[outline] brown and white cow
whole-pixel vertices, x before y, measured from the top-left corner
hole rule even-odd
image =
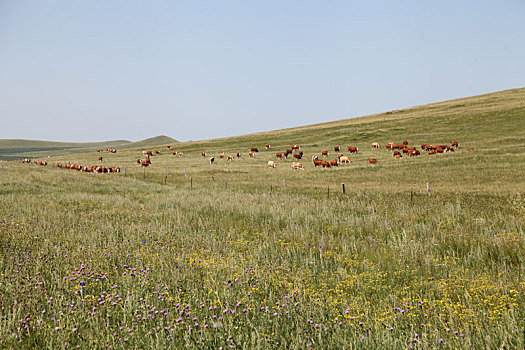
[[[299,169],[304,170],[304,168],[302,164],[298,162],[292,162],[291,167],[293,169]]]
[[[350,163],[350,160],[348,156],[340,156],[339,158],[339,162],[342,163]]]
[[[210,161],[210,164],[214,164],[213,163],[215,159],[214,157],[211,157],[209,161]]]
[[[270,168],[276,168],[276,163],[273,161],[268,161],[267,166]]]
[[[417,150],[414,150],[410,151],[409,155],[410,157],[419,156],[420,154],[421,153]]]
[[[298,160],[302,159],[302,152],[294,154],[293,153],[293,158],[297,159]]]
[[[370,158],[368,160],[369,165],[373,164],[377,164],[378,161],[376,160],[378,159]]]
[[[372,148],[381,148],[380,144],[376,142],[372,143]]]
[[[237,158],[241,158],[241,153],[239,152],[236,153]]]
[[[171,145],[167,145],[167,147],[166,145],[167,149],[171,149]]]
[[[332,160],[330,160],[330,165],[333,166],[337,166],[339,165],[339,161],[334,159]]]
[[[292,150],[296,150],[300,149],[300,146],[298,145],[293,145],[291,146]]]
[[[283,154],[279,152],[276,153],[276,158],[282,159],[283,158]]]
[[[321,152],[322,156],[328,156],[328,154],[329,154],[327,150],[324,150]]]
[[[271,147],[271,145],[269,144],[265,144],[266,149],[270,149]]]
[[[206,153],[205,152],[201,152],[201,156],[204,157],[206,157]]]
[[[350,153],[358,153],[359,150],[358,147],[350,146],[348,146],[347,149]]]
[[[459,148],[459,144],[458,141],[452,141],[451,144],[451,146],[458,148]]]
[[[103,157],[101,156],[98,158],[101,163],[103,161]]]
[[[227,161],[231,162],[233,160],[233,156],[229,155],[227,157]]]
[[[219,156],[221,159],[224,158],[224,152],[220,152]]]
[[[340,146],[335,146],[334,149],[335,152],[340,152]]]
[[[394,151],[393,153],[393,157],[397,157],[395,156],[400,155],[402,154],[398,151]],[[407,152],[405,152],[403,153],[408,153],[408,149]]]
[[[468,148],[467,151],[470,151],[468,152],[473,151],[474,151],[474,148]]]
[[[253,151],[250,151],[248,154],[250,158],[254,158],[255,156],[255,155]]]
[[[252,152],[258,152],[258,148],[254,147],[249,150]]]

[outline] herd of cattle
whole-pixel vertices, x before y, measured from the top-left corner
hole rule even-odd
[[[424,151],[426,156],[442,153],[454,152],[454,150],[460,147],[459,142],[453,140],[450,145],[437,145],[425,144],[421,145],[421,152],[414,146],[409,146],[408,141],[403,141],[402,143],[388,142],[385,146],[385,150],[392,150],[392,156],[398,159],[402,158],[404,153],[410,157],[420,156]],[[334,146],[333,148],[337,155],[337,159],[326,160],[325,158],[329,156],[329,150],[323,150],[320,155],[312,155],[312,160],[314,167],[329,168],[350,163],[350,157],[341,153],[341,146]],[[56,167],[75,170],[84,172],[103,173],[120,173],[120,167],[110,167],[98,165],[86,166],[75,164],[65,163],[67,164],[56,163]],[[294,160],[291,164],[291,168],[304,170],[304,166],[299,160],[303,159],[304,153],[299,145],[294,144],[283,152],[276,152],[275,157],[280,160],[287,159],[290,155]],[[151,165],[151,156],[161,154],[160,149],[153,151],[141,151],[145,159],[135,159],[138,165],[144,167]],[[234,156],[220,152],[218,157],[229,162],[233,161]],[[247,155],[251,158],[255,158],[259,150],[257,147],[252,147]],[[47,162],[28,159],[24,159],[22,163],[29,163],[33,162],[46,167]],[[359,148],[355,146],[347,146],[347,150],[349,154],[355,154],[359,152]],[[377,158],[368,158],[367,160],[369,165],[379,164]],[[277,163],[271,160],[266,163],[269,168],[277,168]],[[172,155],[180,157],[184,156],[183,152],[172,151]],[[380,149],[381,145],[375,141],[372,145],[372,149]],[[209,158],[209,164],[215,163],[215,155]],[[112,153],[117,153],[116,149],[107,148],[106,151]],[[236,158],[242,158],[241,152],[236,152]],[[272,148],[269,144],[265,144],[266,151]],[[207,157],[207,152],[201,152],[201,157]],[[167,149],[171,151],[171,145],[166,145]],[[104,158],[100,156],[99,160],[101,163]],[[471,147],[467,151],[474,151]],[[98,148],[96,152],[102,152]]]

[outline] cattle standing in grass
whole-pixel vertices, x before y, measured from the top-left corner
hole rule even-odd
[[[236,153],[237,158],[241,158],[241,153],[239,152]]]
[[[350,163],[350,160],[348,156],[340,156],[339,159],[340,163]]]
[[[394,151],[393,153],[393,157],[397,157],[395,156],[400,155],[402,154],[398,151]],[[405,152],[403,153],[409,153],[407,152],[409,151]]]
[[[452,141],[451,144],[451,146],[458,148],[459,148],[459,143],[456,141]]]
[[[335,152],[340,152],[340,146],[335,146],[334,149]]]
[[[171,145],[167,145],[167,147],[166,145],[167,149],[171,149]]]
[[[328,156],[328,154],[329,154],[327,150],[324,150],[321,152],[322,156]]]
[[[279,152],[276,153],[276,158],[282,159],[283,157],[283,155]]]
[[[224,158],[224,152],[220,152],[219,156],[221,159]]]
[[[103,161],[103,157],[101,156],[98,158],[101,163]]]
[[[298,162],[294,162],[291,164],[291,168],[294,169],[299,169],[304,170],[304,168],[302,164]]]
[[[380,148],[380,144],[376,142],[372,143],[372,148]]]
[[[291,146],[292,150],[297,150],[301,148],[297,145],[293,145]]]
[[[175,156],[177,155],[177,152],[175,151],[174,150],[172,154]]]
[[[330,165],[333,166],[337,166],[339,165],[339,161],[334,159],[335,160],[330,160]]]
[[[249,153],[249,157],[252,158],[256,157],[255,156],[254,152],[250,151]]]
[[[270,149],[271,147],[271,145],[269,144],[265,144],[266,149]]]
[[[409,145],[408,144],[408,140],[407,142],[406,140],[401,143],[405,146]]]
[[[206,157],[206,153],[205,152],[201,152],[201,156]]]
[[[349,146],[347,148],[348,152],[353,153],[358,153],[359,149],[357,147]]]
[[[214,160],[215,160],[214,157],[211,157],[209,161],[210,161],[210,164],[213,164]]]
[[[233,160],[233,156],[229,155],[228,157],[227,155],[227,161],[231,162]]]
[[[318,157],[317,156],[313,156],[312,159],[313,162],[315,167],[322,165],[322,160],[318,159]]]
[[[181,157],[183,156],[183,152],[178,152],[178,156]]]
[[[331,168],[330,162],[322,160],[321,161],[321,166],[324,168]]]
[[[273,161],[268,161],[267,166],[270,168],[276,168],[276,163]]]
[[[419,156],[420,154],[421,153],[417,150],[412,150],[409,154],[410,157]]]
[[[252,148],[249,150],[252,152],[258,152],[258,148],[254,148],[256,147]]]
[[[298,160],[302,159],[302,153],[296,153],[298,154],[293,154],[293,158],[297,159]]]
[[[473,151],[474,151],[474,148],[468,148],[467,151],[470,151],[468,152]]]
[[[402,156],[401,154],[397,154],[395,157],[397,158],[395,159],[399,159],[403,157]]]
[[[369,165],[376,164],[377,164],[377,159],[371,158],[369,158],[368,161]]]
[[[158,155],[160,155],[160,151],[157,149],[156,148],[155,153]]]
[[[287,149],[284,154],[284,157],[287,158],[289,154],[292,154],[293,152],[291,149]]]

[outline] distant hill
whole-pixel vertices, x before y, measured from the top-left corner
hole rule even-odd
[[[74,153],[83,153],[92,152],[98,148],[103,149],[110,148],[121,149],[125,149],[141,147],[147,147],[172,143],[176,143],[179,141],[164,135],[150,138],[141,141],[133,142],[126,140],[121,140],[81,143],[44,141],[36,140],[12,139],[0,139],[0,160],[13,160],[21,158],[44,157],[51,156],[64,155]]]

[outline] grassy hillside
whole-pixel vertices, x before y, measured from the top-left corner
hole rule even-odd
[[[0,347],[55,348],[71,347],[92,348],[323,348],[373,349],[417,348],[422,349],[521,348],[525,347],[525,180],[525,89],[517,89],[353,119],[238,137],[176,144],[172,148],[185,154],[181,158],[173,156],[163,142],[104,154],[102,164],[121,166],[123,173],[93,174],[17,162],[0,162],[0,171]],[[404,140],[414,145],[460,142],[461,146],[455,153],[396,159],[384,147],[385,142]],[[352,163],[331,169],[314,168],[310,158],[326,149],[334,159],[334,146],[359,146],[359,153],[350,155]],[[290,169],[291,160],[276,160],[274,154],[294,144],[300,144],[305,154],[305,171]],[[99,152],[45,158],[50,162],[98,164]],[[161,149],[145,171],[136,164],[144,149]],[[222,150],[227,155],[242,151],[243,157],[229,162],[217,156]],[[246,157],[250,147],[260,148],[255,158]],[[378,166],[368,166],[368,157],[378,158]],[[277,161],[277,169],[266,168],[267,160]],[[381,142],[383,149],[371,149],[371,142]],[[272,150],[264,150],[264,143],[272,144]],[[427,196],[426,183],[431,187],[431,196]],[[348,191],[340,193],[343,181]]]
[[[179,142],[167,136],[159,136],[136,142],[122,140],[82,143],[59,142],[31,140],[13,139],[0,139],[0,159],[5,160],[14,160],[29,157],[43,157],[77,153],[81,153],[92,152],[99,148],[103,149],[110,148],[124,149],[171,143]]]

